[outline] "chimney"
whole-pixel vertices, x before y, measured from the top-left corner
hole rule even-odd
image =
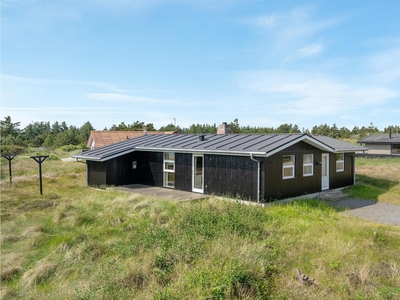
[[[390,127],[389,132],[389,139],[393,138],[392,137],[392,130]]]
[[[199,135],[199,141],[204,141],[205,139],[205,135]]]
[[[219,125],[218,129],[217,134],[231,134],[232,132],[232,131],[229,124],[226,123],[228,122],[223,122],[223,123]]]

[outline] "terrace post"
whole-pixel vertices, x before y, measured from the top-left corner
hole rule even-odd
[[[9,153],[11,154],[2,154],[1,156],[7,159],[9,163],[9,170],[10,184],[12,181],[12,175],[11,162],[14,157],[18,155],[14,153]]]
[[[42,195],[42,171],[41,166],[42,162],[49,156],[30,156],[30,158],[34,159],[39,165],[39,170],[40,186],[40,195]]]

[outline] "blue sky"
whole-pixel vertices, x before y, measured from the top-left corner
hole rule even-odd
[[[291,123],[306,128],[321,124],[336,125],[340,127],[368,126],[371,122],[381,130],[390,125],[400,125],[400,2],[391,0],[371,1],[329,1],[193,0],[62,0],[1,0],[1,119],[8,115],[25,126],[34,121],[64,121],[69,125],[81,126],[88,120],[98,130],[123,122],[130,124],[137,120],[154,124],[156,128],[173,122],[182,127],[187,127],[194,123],[207,124],[230,122],[238,117],[240,125],[276,127],[284,123]]]

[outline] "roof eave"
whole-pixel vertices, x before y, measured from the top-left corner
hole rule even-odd
[[[261,156],[265,157],[267,156],[266,152],[248,151],[233,151],[219,150],[195,149],[173,148],[162,148],[136,147],[135,150],[138,151],[153,151],[168,152],[189,153],[198,153],[211,154],[230,155],[234,155],[247,156],[251,154],[257,156]]]
[[[268,152],[266,156],[268,157],[273,155],[297,143],[301,141],[303,141],[321,150],[323,150],[329,152],[334,152],[334,149],[331,148],[308,135],[303,135],[298,138],[292,141],[272,150],[273,151]]]

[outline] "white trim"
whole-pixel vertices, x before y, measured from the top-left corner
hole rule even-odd
[[[164,152],[163,153],[163,187],[171,188],[175,188],[175,152],[171,151],[166,151]],[[168,185],[168,177],[166,177],[170,174],[174,174],[174,177],[173,186]],[[165,159],[165,154],[168,153],[173,153],[174,155],[174,160],[169,159]],[[166,161],[168,163],[172,163],[173,165],[173,169],[165,169],[165,165]]]
[[[330,156],[329,153],[322,153],[322,163],[321,168],[322,166],[321,175],[321,190],[328,190],[329,188],[330,175],[329,160]],[[323,176],[324,158],[325,155],[327,158],[326,162],[326,166],[325,166],[327,173],[326,171],[326,175],[327,176]],[[324,177],[325,177],[326,183],[327,183],[325,187],[324,184]]]
[[[307,177],[315,175],[314,174],[314,154],[309,154],[305,153],[307,154],[303,154],[303,177]],[[306,155],[311,155],[311,163],[305,163],[304,160],[304,156]],[[305,174],[304,171],[304,167],[306,167],[307,166],[311,166],[311,173],[309,173]]]
[[[300,137],[273,150],[267,153],[263,153],[268,157],[281,151],[301,141],[303,141],[321,150],[330,152],[334,152],[334,149],[331,148],[313,138],[309,136],[305,135]]]
[[[242,156],[249,156],[249,154],[251,154],[259,156],[267,157],[266,153],[264,152],[252,152],[234,151],[226,152],[228,151],[216,150],[207,150],[201,149],[203,150],[191,149],[185,149],[163,148],[153,148],[135,147],[135,151],[159,152],[165,152],[184,153],[193,154],[195,153],[200,155],[209,154],[225,155]]]
[[[192,156],[192,190],[193,192],[204,193],[204,155],[194,154]],[[201,157],[202,159],[202,165],[201,184],[201,189],[197,188],[195,188],[195,179],[196,179],[195,175],[196,169],[195,162],[195,158],[198,158],[196,157]]]
[[[335,164],[336,172],[344,172],[345,168],[345,154],[341,152],[339,152],[335,154],[336,162]],[[342,154],[343,158],[344,159],[339,160],[338,161],[337,156],[338,154]],[[338,169],[338,163],[342,163],[342,168],[340,169]]]
[[[288,179],[295,178],[295,162],[296,158],[295,155],[283,155],[282,158],[286,156],[290,156],[293,157],[293,162],[292,164],[284,165],[282,160],[283,169],[282,170],[282,178],[284,179]],[[292,169],[293,171],[293,175],[287,176],[284,175],[285,171],[285,169]]]

